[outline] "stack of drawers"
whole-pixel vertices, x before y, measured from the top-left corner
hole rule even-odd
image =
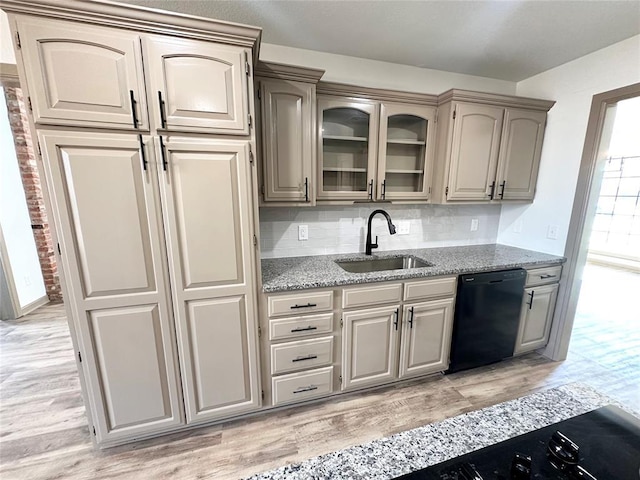
[[[334,355],[337,350],[334,332],[333,291],[329,290],[267,297],[269,362],[271,382],[272,404],[276,406],[322,396],[332,393],[334,384]]]

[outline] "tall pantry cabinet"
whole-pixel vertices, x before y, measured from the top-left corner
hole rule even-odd
[[[233,416],[260,408],[258,365],[255,252],[256,206],[255,191],[252,64],[260,29],[96,1],[8,0],[1,6],[9,13],[23,87],[31,109],[46,178],[63,271],[65,296],[89,418],[97,444],[112,445],[194,424]]]

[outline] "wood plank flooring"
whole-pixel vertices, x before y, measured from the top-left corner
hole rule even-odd
[[[271,413],[102,451],[92,448],[63,307],[59,305],[47,306],[18,321],[0,322],[0,477],[4,480],[25,479],[227,479],[238,478],[368,441],[558,385],[579,381],[586,383],[640,411],[640,318],[635,298],[640,290],[640,275],[590,266],[586,270],[582,296],[568,360],[559,363],[531,354],[495,365],[444,377],[439,375],[366,393],[357,393],[316,404]]]

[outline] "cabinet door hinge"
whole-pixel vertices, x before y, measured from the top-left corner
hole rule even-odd
[[[453,114],[453,118],[455,121],[456,115],[456,111],[454,108]]]
[[[254,162],[254,153],[253,155],[251,144],[249,144],[249,160],[252,165]]]
[[[37,141],[37,146],[38,154],[41,158],[42,154],[41,147],[39,141]]]
[[[265,192],[265,186],[263,183],[261,186],[261,192],[264,196]]]
[[[343,320],[341,317],[340,322],[340,328],[343,328]]]
[[[340,385],[342,385],[342,381],[343,379],[341,374],[339,377],[339,381]]]
[[[248,61],[245,61],[245,71],[246,75],[250,76],[250,66]]]
[[[445,190],[445,196],[448,196],[449,191],[449,187],[447,186]]]
[[[78,353],[78,358],[80,363],[82,363],[82,358],[80,350]]]
[[[26,97],[28,98],[28,107],[30,112],[33,112],[31,97],[30,96]]]
[[[257,92],[257,96],[260,101],[261,99],[261,88],[258,88]]]
[[[93,435],[96,436],[96,430],[94,425],[93,428]]]
[[[264,390],[261,390],[261,397],[263,401],[265,397],[265,395]]]
[[[57,247],[58,253],[61,257],[61,248],[59,243],[57,243]]]
[[[432,187],[429,187],[428,190],[428,194],[431,194],[432,191]]]
[[[19,49],[21,49],[21,43],[19,33],[20,32],[16,31],[16,47]]]
[[[258,242],[257,237],[254,233],[253,238],[253,245],[256,246],[257,246]]]
[[[248,126],[251,127],[252,125],[252,117],[250,113],[248,116]]]
[[[258,326],[258,336],[260,339],[261,335],[261,326]]]

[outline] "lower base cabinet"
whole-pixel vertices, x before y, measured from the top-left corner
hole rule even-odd
[[[544,346],[548,343],[555,306],[559,284],[554,282],[554,284],[530,287],[525,289],[521,313],[520,324],[514,352],[514,354],[520,354],[532,351]]]
[[[412,305],[405,305],[402,313],[403,325],[400,354],[399,373],[400,378],[422,375],[444,370],[448,368],[453,320],[453,298],[449,298]]]

